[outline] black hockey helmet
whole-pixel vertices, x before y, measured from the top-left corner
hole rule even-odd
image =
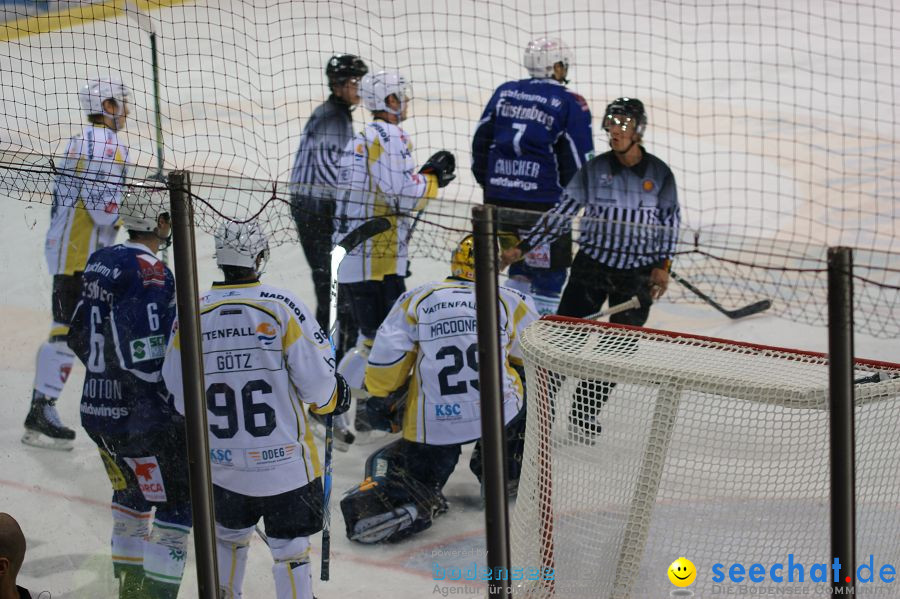
[[[636,98],[620,97],[611,102],[606,108],[603,124],[603,129],[607,131],[612,116],[617,115],[625,116],[633,119],[636,124],[636,132],[641,137],[647,124],[647,117],[643,103]]]
[[[331,57],[328,62],[325,69],[326,75],[330,83],[340,82],[352,78],[360,78],[368,72],[368,68],[362,59],[355,55],[349,54],[339,54]]]

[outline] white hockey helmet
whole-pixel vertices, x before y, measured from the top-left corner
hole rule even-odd
[[[128,231],[143,232],[154,232],[158,225],[158,220],[160,216],[169,214],[169,195],[165,186],[157,182],[148,182],[131,185],[123,194],[118,210],[118,215],[122,220],[124,228]]]
[[[106,77],[88,80],[79,91],[79,101],[82,108],[87,115],[101,115],[113,117],[123,116],[125,111],[125,105],[130,96],[130,91],[122,82],[113,78]],[[113,114],[106,112],[103,106],[103,102],[110,99],[117,103],[117,112]]]
[[[215,237],[216,259],[218,267],[227,266],[234,266],[254,269],[258,275],[262,273],[268,259],[269,249],[268,238],[258,223],[254,221],[243,223],[231,221],[225,221],[218,229]],[[261,255],[263,260],[256,264]]]
[[[571,51],[562,40],[557,38],[541,37],[529,42],[524,51],[524,66],[532,78],[550,78],[553,74],[554,64],[562,63],[567,69],[572,59]]]
[[[410,85],[400,73],[385,71],[366,74],[360,82],[359,92],[364,106],[371,111],[385,111],[399,116],[405,109],[411,95]],[[385,99],[394,94],[400,101],[401,105],[399,110],[394,110],[388,107]]]

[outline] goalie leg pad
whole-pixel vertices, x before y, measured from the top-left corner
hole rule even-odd
[[[459,446],[429,446],[400,439],[376,451],[367,460],[364,481],[345,495],[340,504],[345,521],[347,537],[363,543],[396,542],[430,527],[435,517],[447,511],[448,505],[440,490],[455,467],[460,451]]]

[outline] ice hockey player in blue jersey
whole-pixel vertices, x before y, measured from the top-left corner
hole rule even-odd
[[[111,543],[114,572],[119,581],[119,598],[176,598],[182,576],[191,521],[183,420],[170,404],[161,376],[162,363],[175,314],[173,274],[155,254],[168,240],[170,228],[165,188],[137,185],[124,194],[118,211],[130,238],[126,242],[98,250],[89,258],[83,275],[80,299],[75,309],[67,341],[72,351],[85,365],[86,373],[80,409],[82,426],[97,446],[113,489],[112,501],[113,529]]]
[[[540,38],[529,43],[524,52],[524,64],[531,78],[504,83],[494,92],[478,124],[472,145],[472,168],[475,179],[484,189],[484,203],[500,207],[498,216],[500,239],[504,249],[516,244],[518,235],[531,227],[541,214],[557,204],[564,188],[576,173],[593,155],[591,114],[585,99],[565,86],[572,53],[560,39]],[[533,248],[524,261],[510,268],[508,285],[533,295],[540,313],[554,313],[571,259],[571,237],[565,237],[551,244]]]

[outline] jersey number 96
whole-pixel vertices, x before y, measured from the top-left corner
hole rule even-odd
[[[275,410],[265,402],[257,403],[253,402],[253,393],[258,391],[262,394],[269,394],[273,391],[271,387],[265,380],[250,380],[241,388],[241,410],[243,414],[244,429],[251,435],[255,437],[269,436],[276,426]],[[226,424],[211,423],[209,427],[213,435],[220,439],[226,439],[234,437],[239,429],[238,405],[235,390],[227,384],[219,382],[211,384],[206,391],[206,399],[208,411],[214,416],[225,419]]]

